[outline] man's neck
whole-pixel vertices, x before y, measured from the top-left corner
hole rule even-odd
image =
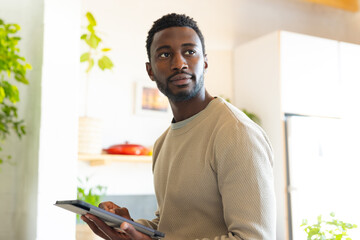
[[[177,122],[182,121],[191,117],[203,110],[210,102],[213,98],[206,90],[203,92],[198,94],[198,95],[191,99],[186,101],[178,102],[174,102],[170,101],[170,103],[172,110],[175,122]]]

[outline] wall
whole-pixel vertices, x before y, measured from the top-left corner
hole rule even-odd
[[[77,118],[78,93],[79,47],[78,41],[80,20],[80,1],[72,0],[57,1],[44,0],[44,34],[43,57],[41,87],[41,123],[40,134],[38,168],[37,214],[33,221],[37,220],[36,240],[53,239],[75,239],[75,218],[74,214],[53,206],[57,200],[76,199],[76,193],[77,136],[78,129]]]
[[[236,26],[234,36],[234,44],[237,45],[278,30],[284,30],[346,42],[356,43],[360,43],[360,13],[346,11],[331,7],[309,2],[305,0],[274,0],[270,1],[266,0],[241,0],[236,2],[234,6]]]
[[[79,66],[78,57],[79,47],[78,42],[80,19],[80,3],[76,1],[26,0],[6,1],[0,9],[0,16],[7,22],[19,23],[22,29],[19,35],[23,38],[20,43],[21,53],[34,68],[28,74],[30,86],[20,86],[21,100],[19,107],[19,115],[24,118],[27,126],[27,133],[22,141],[14,137],[9,139],[4,146],[4,152],[12,155],[15,166],[3,165],[0,175],[0,197],[1,201],[0,212],[1,221],[0,232],[0,239],[18,240],[50,239],[75,239],[75,215],[53,207],[56,199],[67,198],[76,198],[77,126],[77,86],[76,82]],[[61,29],[67,30],[59,35]]]
[[[21,141],[15,136],[11,137],[4,145],[4,151],[0,153],[3,156],[7,154],[11,154],[16,165],[1,164],[0,177],[0,239],[35,239],[37,226],[36,220],[38,180],[37,178],[38,170],[38,154],[39,142],[41,89],[40,91],[42,64],[43,26],[43,0],[18,0],[14,1],[4,1],[1,3],[0,16],[6,23],[18,23],[21,27],[19,35],[22,39],[19,43],[20,53],[31,64],[33,68],[27,75],[30,82],[29,86],[24,86],[18,85],[20,92],[20,101],[18,105],[20,117],[26,120],[27,134]]]

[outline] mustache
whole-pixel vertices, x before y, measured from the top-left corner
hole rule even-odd
[[[171,81],[171,77],[172,78],[177,75],[180,74],[186,74],[192,77],[191,78],[195,77],[194,76],[194,75],[185,71],[181,70],[182,71],[178,71],[174,73],[167,78],[167,82]]]

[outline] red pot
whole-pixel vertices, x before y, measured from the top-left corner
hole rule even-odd
[[[127,144],[122,144],[114,145],[105,150],[108,154],[112,154],[131,155],[148,155],[150,151],[149,149],[141,145],[133,144],[129,144],[125,143]]]

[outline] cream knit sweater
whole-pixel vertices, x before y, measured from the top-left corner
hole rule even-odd
[[[153,167],[155,191],[158,203],[157,218],[151,221],[137,220],[141,223],[152,227],[167,234],[165,239],[174,240],[216,239],[243,239],[270,240],[275,239],[276,220],[275,199],[272,166],[272,150],[269,142],[263,130],[254,123],[242,112],[221,98],[216,98],[202,111],[190,119],[172,124],[155,143],[153,157]]]

